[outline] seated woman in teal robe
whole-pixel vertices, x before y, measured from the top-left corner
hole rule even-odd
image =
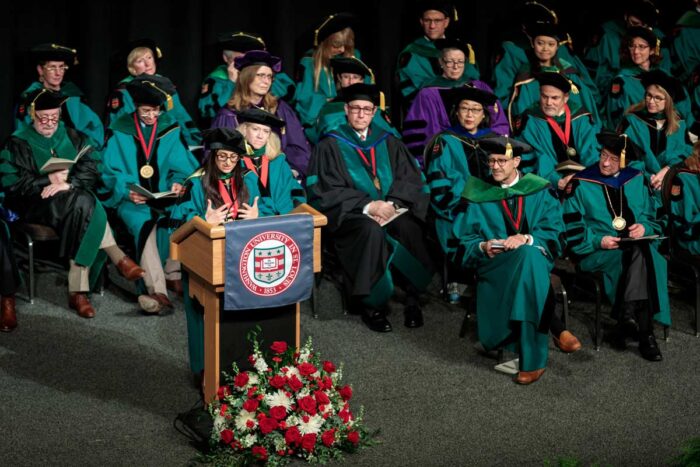
[[[114,209],[134,240],[136,251],[146,272],[144,279],[146,292],[137,297],[140,307],[145,313],[158,313],[166,307],[172,307],[167,290],[181,291],[179,263],[169,259],[168,221],[174,197],[182,194],[184,180],[197,169],[195,157],[182,145],[179,125],[170,113],[173,88],[168,79],[160,76],[143,74],[129,82],[126,89],[136,105],[135,112],[118,117],[110,126],[113,135],[108,139],[103,156],[104,169],[102,175],[105,187],[105,206]],[[147,193],[156,194],[170,193],[164,198],[158,199]]]
[[[238,131],[224,128],[204,130],[203,137],[209,155],[201,169],[188,178],[185,188],[185,192],[171,212],[171,217],[176,223],[187,222],[197,215],[213,225],[218,225],[238,219],[256,219],[259,215],[256,183],[244,179],[245,168],[240,159],[246,152],[246,145],[243,137]],[[183,271],[183,298],[187,323],[188,345],[191,371],[200,379],[204,369],[204,326],[202,305],[189,296],[189,282],[187,273]]]
[[[52,43],[53,44],[41,44],[31,48],[31,53],[36,65],[38,79],[22,92],[20,101],[25,102],[28,96],[35,91],[42,88],[60,92],[66,99],[63,105],[64,109],[61,113],[63,122],[67,127],[72,128],[88,137],[90,146],[99,151],[104,143],[104,128],[100,119],[94,111],[86,104],[83,92],[73,83],[65,80],[65,75],[70,66],[78,64],[77,53],[75,49]],[[15,128],[19,130],[32,125],[32,120],[25,105],[18,105],[15,120]]]
[[[697,208],[700,204],[700,142],[696,142],[693,147],[692,154],[686,158],[673,179],[669,184],[670,191],[669,198],[670,210],[669,214],[673,230],[673,239],[678,247],[696,257],[700,256],[700,209]]]
[[[327,17],[315,31],[314,42],[314,48],[306,53],[299,63],[299,72],[300,79],[297,84],[295,99],[295,109],[303,126],[308,127],[313,126],[320,111],[324,104],[337,96],[336,89],[330,65],[331,58],[338,56],[361,58],[361,54],[355,47],[355,36],[352,26],[356,19],[354,15],[347,13],[337,13]]]
[[[606,115],[607,123],[610,128],[616,128],[621,123],[626,109],[644,99],[645,90],[641,82],[641,75],[645,72],[652,70],[661,70],[667,74],[670,70],[660,68],[661,55],[660,41],[651,30],[641,27],[635,27],[629,29],[624,41],[624,45],[621,55],[622,68],[613,80],[606,98]],[[681,116],[685,119],[688,126],[692,125],[694,118],[690,109],[690,101],[685,93],[675,105]]]
[[[122,275],[131,281],[143,277],[144,271],[123,253],[115,241],[104,209],[95,194],[99,183],[98,162],[91,156],[92,149],[86,136],[66,126],[61,119],[61,110],[65,97],[59,93],[42,88],[30,94],[26,104],[33,125],[14,131],[0,155],[0,191],[5,193],[4,206],[17,214],[22,222],[51,227],[59,238],[57,253],[59,257],[69,261],[68,286],[68,305],[84,318],[94,318],[95,310],[88,298],[104,262],[106,253]],[[50,164],[52,158],[61,159],[58,164]]]
[[[132,96],[128,92],[127,85],[137,76],[144,74],[148,76],[162,76],[157,74],[157,63],[162,57],[162,53],[153,40],[146,39],[131,42],[118,57],[124,60],[130,75],[119,82],[116,89],[109,95],[107,104],[108,108],[109,122],[111,123],[123,115],[133,113],[135,109],[135,104]],[[190,147],[195,147],[201,145],[201,134],[195,123],[183,105],[176,90],[169,94],[172,104],[170,114],[180,127],[181,136],[185,144]]]
[[[641,160],[632,162],[630,166],[642,171],[648,179],[653,189],[660,190],[666,173],[671,166],[682,162],[692,150],[685,141],[686,127],[685,122],[681,119],[675,109],[674,102],[682,95],[684,91],[679,81],[659,70],[653,70],[642,75],[641,82],[645,90],[644,99],[628,109],[620,126],[619,131],[627,134],[631,140],[643,148],[644,156]]]
[[[245,32],[238,31],[230,33],[223,33],[218,36],[218,42],[217,46],[220,51],[224,63],[218,66],[207,76],[202,84],[198,105],[200,121],[200,127],[208,128],[219,110],[226,105],[232,96],[234,91],[239,72],[234,63],[236,58],[252,50],[266,50],[266,45],[261,37]],[[276,97],[289,101],[293,100],[296,83],[286,74],[282,72],[277,72],[270,91]]]

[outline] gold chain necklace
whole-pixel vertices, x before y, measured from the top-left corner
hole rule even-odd
[[[626,226],[626,220],[622,216],[623,212],[622,197],[622,187],[620,187],[620,215],[616,214],[606,185],[603,185],[607,200],[613,213],[614,217],[612,221],[612,226],[615,230],[620,231],[624,230]]]

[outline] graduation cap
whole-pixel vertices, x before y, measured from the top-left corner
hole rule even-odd
[[[536,22],[527,26],[527,33],[531,39],[535,39],[536,37],[541,36],[551,37],[557,40],[557,42],[567,39],[566,35],[556,23],[542,22]]]
[[[341,74],[348,73],[356,74],[364,77],[369,76],[374,82],[374,76],[371,69],[363,62],[361,60],[354,57],[346,57],[342,56],[340,57],[333,57],[330,62],[333,73],[336,77]]]
[[[63,62],[67,65],[78,65],[77,53],[76,49],[74,49],[54,43],[46,43],[37,45],[31,48],[30,52],[34,60],[37,64],[50,61],[56,61]]]
[[[572,173],[576,173],[586,168],[585,166],[575,161],[571,160],[566,160],[556,165],[555,170],[564,176]]]
[[[240,123],[255,123],[267,126],[273,128],[281,128],[285,126],[285,122],[284,121],[268,111],[256,108],[250,108],[238,113],[237,118]]]
[[[631,43],[632,39],[638,37],[644,40],[650,47],[654,53],[658,56],[660,55],[660,49],[661,41],[650,28],[637,26],[627,28],[626,37],[628,42]]]
[[[211,151],[221,149],[232,151],[240,155],[242,154],[246,154],[245,140],[242,134],[236,130],[225,128],[215,128],[202,131],[202,136],[204,142]]]
[[[31,119],[34,120],[36,111],[45,110],[56,109],[61,107],[68,97],[59,92],[42,88],[32,92],[26,96],[25,104],[28,110],[27,112]]]
[[[526,1],[520,10],[519,15],[521,19],[521,24],[530,25],[537,23],[549,23],[558,24],[559,20],[556,12],[541,1]]]
[[[624,168],[626,165],[626,160],[640,160],[645,152],[636,144],[630,140],[627,134],[619,134],[616,132],[608,130],[604,130],[595,137],[601,146],[614,154],[619,156],[620,160],[620,168]]]
[[[447,101],[447,108],[449,109],[457,107],[461,101],[466,100],[474,101],[480,103],[485,109],[489,107],[494,106],[497,102],[497,96],[492,93],[473,86],[461,86],[459,87],[451,88],[444,93]]]
[[[327,38],[333,34],[342,30],[348,27],[352,27],[356,21],[356,16],[347,12],[341,12],[329,16],[321,23],[319,27],[314,30],[314,47],[316,47]]]
[[[172,96],[176,91],[175,87],[171,81],[167,78],[159,75],[149,75],[143,74],[136,77],[126,84],[126,88],[136,105],[165,106],[166,111],[173,109],[173,100]]]
[[[669,95],[674,102],[681,100],[685,97],[684,89],[680,81],[673,77],[658,69],[642,72],[640,76],[642,84],[645,89],[652,85],[656,85],[664,89]]]
[[[420,3],[418,11],[421,17],[426,11],[434,10],[442,13],[448,18],[456,22],[459,20],[458,15],[457,9],[453,4],[444,2],[431,0],[427,0]]]
[[[235,32],[231,32],[221,33],[217,35],[217,42],[219,47],[223,50],[227,50],[244,53],[253,50],[266,50],[266,45],[262,37],[257,36],[250,33],[239,31]]]
[[[559,72],[543,72],[539,73],[535,73],[535,77],[541,86],[546,86],[544,85],[552,86],[560,90],[564,93],[569,93],[572,89],[572,82],[567,78]]]
[[[279,73],[281,70],[281,58],[272,55],[268,52],[263,50],[252,50],[234,59],[234,67],[240,71],[249,66],[258,65],[264,65],[270,67],[275,73]]]
[[[503,154],[508,158],[517,157],[521,157],[522,154],[531,152],[534,149],[529,145],[523,142],[504,136],[493,136],[479,139],[479,146],[489,154]]]
[[[657,24],[659,15],[659,11],[651,0],[627,0],[625,8],[625,12],[627,16],[633,16],[638,18],[645,24],[649,26],[653,26]]]
[[[347,103],[357,100],[363,100],[372,102],[376,106],[380,105],[380,93],[378,87],[373,84],[357,83],[340,90],[339,95],[340,100]]]

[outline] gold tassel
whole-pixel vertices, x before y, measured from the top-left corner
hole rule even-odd
[[[656,40],[655,53],[657,57],[660,57],[661,51],[660,52],[661,42],[660,40],[657,36]]]
[[[625,138],[624,139],[624,146],[620,154],[620,169],[625,168],[626,164],[626,152],[627,140],[628,136],[625,134],[620,135]]]
[[[41,90],[35,97],[30,104],[28,110],[28,114],[30,117],[32,121],[34,121],[36,116],[35,105],[35,103],[41,95],[48,91],[44,88],[41,89]]]
[[[173,100],[172,96],[168,94],[166,98],[167,105],[166,103],[167,109],[168,111],[172,110],[174,106]]]
[[[455,5],[454,7],[453,5],[453,10],[454,20],[455,22],[459,21],[458,12]]]
[[[380,91],[379,94],[379,106],[382,111],[386,110],[385,109],[385,97],[384,93]]]
[[[163,56],[160,48],[156,46],[155,50],[156,56],[156,58],[161,59],[162,59],[162,55]]]
[[[505,155],[507,159],[511,159],[513,156],[513,149],[511,143],[508,141],[506,145],[505,154]]]
[[[245,146],[246,150],[246,154],[250,156],[251,155],[253,155],[254,151],[253,147],[246,141],[244,141]]]
[[[474,65],[475,63],[475,53],[473,48],[471,44],[467,43],[468,51],[469,49],[469,54],[468,59],[470,64]]]
[[[572,82],[574,81],[569,80],[569,82],[571,86],[571,92],[574,94],[579,94],[579,90],[577,86]]]

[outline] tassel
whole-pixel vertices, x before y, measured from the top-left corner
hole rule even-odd
[[[657,57],[660,57],[661,55],[660,46],[661,48],[661,42],[659,38],[656,38],[656,45],[654,51]]]
[[[505,155],[507,159],[511,159],[513,156],[513,149],[511,143],[508,141],[506,145],[505,154]]]
[[[167,105],[166,103],[167,109],[168,111],[172,110],[174,106],[173,100],[172,96],[168,94],[166,98]]]
[[[579,94],[579,90],[577,86],[570,80],[569,80],[571,87],[571,92],[574,94]]]
[[[455,6],[453,6],[453,10],[454,20],[455,22],[459,21],[458,12]]]
[[[620,167],[621,169],[626,167],[626,152],[627,140],[628,136],[625,134],[620,135],[624,138],[624,146],[620,154]]]
[[[162,53],[160,48],[156,46],[155,51],[156,54],[156,58],[161,59],[162,59]]]
[[[469,54],[468,59],[470,64],[474,65],[475,63],[475,53],[473,47],[472,48],[471,44],[467,43],[468,51],[469,49]]]
[[[36,116],[35,105],[36,100],[44,93],[48,91],[44,88],[42,88],[40,92],[37,95],[32,101],[29,106],[28,110],[28,114],[30,117],[32,121],[34,121]]]
[[[382,111],[386,110],[385,109],[385,97],[384,93],[380,91],[379,94],[379,106]]]

